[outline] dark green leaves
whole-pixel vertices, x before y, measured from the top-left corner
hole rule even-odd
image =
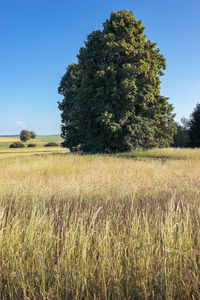
[[[188,144],[192,147],[200,147],[200,105],[198,102],[192,114],[188,123],[189,129],[188,131],[189,135],[190,143]]]
[[[26,142],[26,141],[31,139],[31,133],[27,130],[22,130],[20,134],[20,137],[21,141]]]
[[[65,140],[63,146],[68,147],[72,150],[81,150],[85,152],[107,152],[126,151],[132,148],[141,147],[145,148],[157,146],[166,146],[171,143],[175,128],[172,112],[172,107],[168,102],[167,98],[160,96],[160,77],[166,66],[165,60],[156,47],[156,44],[146,39],[142,22],[136,20],[132,12],[122,10],[117,12],[112,12],[110,18],[103,25],[103,30],[94,31],[87,38],[85,46],[81,48],[78,56],[78,63],[70,65],[62,79],[58,90],[64,97],[59,105],[62,121],[62,135]]]

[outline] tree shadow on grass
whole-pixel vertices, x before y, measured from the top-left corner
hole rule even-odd
[[[176,158],[169,156],[171,155],[155,155],[143,154],[143,155],[135,153],[122,153],[114,155],[118,158],[119,158],[133,159],[141,161],[148,160],[160,160],[165,161],[169,159],[174,159]]]
[[[104,153],[91,153],[73,152],[69,152],[63,153],[57,152],[53,153],[52,151],[51,155],[62,156],[84,156],[86,157],[99,156],[107,158],[111,158],[123,159],[121,158],[127,159],[131,159],[139,161],[149,161],[153,160],[164,161],[177,159],[181,159],[172,157],[169,155],[154,155],[156,156],[146,154],[143,155],[135,153],[114,153],[110,154]],[[41,155],[38,153],[34,155]]]
[[[187,158],[181,156],[170,154],[172,155],[165,153],[154,153],[147,150],[148,151],[136,151],[121,153],[109,153],[111,154],[103,153],[91,153],[75,152],[71,152],[67,150],[65,151],[67,152],[60,152],[55,150],[55,152],[49,149],[50,150],[45,149],[47,150],[37,151],[20,151],[12,152],[6,151],[0,152],[0,157],[2,153],[3,154],[11,154],[9,153],[18,154],[30,154],[33,156],[43,156],[47,155],[60,156],[84,156],[89,157],[98,156],[107,158],[122,159],[130,159],[138,161],[160,161],[165,162],[169,160],[183,160]]]

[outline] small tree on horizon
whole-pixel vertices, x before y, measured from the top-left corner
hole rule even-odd
[[[30,131],[31,137],[31,139],[35,139],[36,137],[36,133],[34,131]]]
[[[20,134],[20,140],[24,142],[26,142],[26,141],[31,139],[31,135],[29,131],[27,130],[22,130]]]

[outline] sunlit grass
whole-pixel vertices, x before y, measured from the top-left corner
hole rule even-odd
[[[62,142],[62,138],[58,135],[41,135],[35,137],[37,138],[29,140],[23,144],[26,146],[30,143],[32,143],[36,144],[36,147],[42,147],[48,142],[57,142],[58,144]],[[20,137],[18,136],[9,136],[3,137],[5,136],[0,136],[0,151],[4,151],[9,149],[10,144],[11,144],[15,142],[19,142],[20,141]],[[22,151],[26,150],[23,147]]]
[[[184,148],[167,148],[161,149],[155,148],[157,149],[143,150],[145,151],[139,150],[134,151],[127,153],[123,153],[118,155],[119,157],[132,158],[136,158],[140,159],[144,158],[163,159],[200,159],[200,152],[198,148],[192,149],[188,148],[182,149]]]
[[[61,148],[62,153],[56,150],[55,153],[14,153],[0,154],[0,299],[196,299],[200,298],[199,286],[200,246],[199,238],[200,232],[200,150],[169,149],[141,151],[121,155],[74,155]]]

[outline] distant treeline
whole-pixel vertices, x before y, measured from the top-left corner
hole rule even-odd
[[[172,146],[177,147],[192,147],[190,148],[200,147],[200,105],[198,102],[194,110],[189,119],[183,118],[181,120],[181,124],[177,123],[177,131],[174,137],[174,142]]]
[[[18,137],[20,135],[0,135],[0,137]]]

